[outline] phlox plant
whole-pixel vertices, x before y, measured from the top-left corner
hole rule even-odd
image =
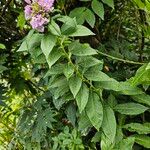
[[[150,148],[150,124],[148,120],[150,104],[149,86],[150,82],[150,67],[149,56],[143,48],[143,39],[135,42],[137,34],[135,30],[137,21],[133,16],[135,10],[139,11],[139,6],[133,2],[122,2],[111,0],[81,0],[77,1],[73,0],[68,1],[42,0],[25,0],[24,13],[27,25],[28,32],[26,36],[19,42],[19,46],[16,52],[18,55],[29,56],[30,68],[34,78],[37,93],[33,95],[31,102],[22,109],[16,128],[13,139],[8,146],[10,148],[15,148],[15,143],[19,143],[21,149],[32,150],[80,150],[84,149],[93,150],[141,150]],[[148,47],[148,22],[145,17],[145,22],[141,26],[145,26],[145,30],[139,29],[139,30],[145,38],[145,47]],[[118,23],[118,16],[129,15],[131,10],[131,19],[123,17],[121,21],[123,21]],[[148,9],[142,9],[142,13],[149,13],[149,6],[141,1],[141,3]],[[120,25],[116,27],[115,23]],[[134,8],[130,9],[131,5]]]

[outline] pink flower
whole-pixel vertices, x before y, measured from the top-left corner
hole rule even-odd
[[[45,18],[40,14],[37,15],[33,17],[32,18],[30,22],[31,25],[33,29],[35,29],[39,31],[40,32],[44,32],[44,25],[48,23],[49,20],[46,18]]]
[[[46,12],[47,12],[51,11],[54,3],[54,0],[37,0],[38,4],[42,7],[43,7]]]
[[[26,0],[24,1],[28,4],[25,7],[25,11],[24,9],[25,14],[25,18],[30,21],[30,23],[33,29],[35,29],[39,31],[40,32],[44,32],[44,27],[48,22],[49,21],[48,18],[48,13],[52,11],[53,7],[53,4],[55,0]]]
[[[32,7],[30,5],[26,5],[28,6],[25,6],[25,12],[24,10],[25,14],[25,18],[27,19],[31,19],[32,15]]]
[[[28,4],[31,4],[31,0],[26,0],[24,1]]]

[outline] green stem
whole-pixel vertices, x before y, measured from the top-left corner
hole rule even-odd
[[[65,56],[70,64],[73,66],[76,73],[82,80],[84,82],[88,84],[88,86],[89,84],[91,88],[97,93],[98,93],[99,89],[95,88],[90,81],[85,78],[84,77],[79,71],[78,69],[74,64],[70,58],[68,53],[66,51],[63,45],[63,43],[65,39],[63,37],[63,39],[60,44],[61,48],[62,49]]]
[[[119,58],[115,57],[105,53],[101,52],[97,50],[97,53],[101,55],[105,56],[114,60],[116,60],[126,63],[138,65],[142,65],[146,63],[139,62],[136,62],[132,61]]]

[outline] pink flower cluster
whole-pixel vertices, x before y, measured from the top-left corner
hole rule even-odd
[[[49,12],[52,11],[54,2],[54,0],[26,0],[24,1],[28,4],[25,7],[25,11],[24,9],[25,14],[25,18],[28,20],[30,20],[30,25],[31,23],[32,28],[38,30],[40,32],[44,32],[44,25],[45,25],[49,22],[48,17],[47,18]]]

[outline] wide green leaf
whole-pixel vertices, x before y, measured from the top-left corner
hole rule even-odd
[[[129,115],[137,115],[143,113],[147,110],[148,110],[148,108],[140,104],[136,103],[123,103],[125,104],[120,104],[116,105],[115,110],[122,114]]]
[[[97,52],[87,44],[81,44],[77,41],[74,42],[69,45],[69,49],[72,54],[78,56],[86,56],[93,55],[97,54]]]
[[[76,97],[76,100],[79,110],[80,113],[84,110],[87,104],[89,96],[89,89],[86,85],[86,84],[83,83],[81,87],[79,92]]]
[[[79,128],[78,126],[79,130],[83,133],[87,131],[86,130],[90,127],[92,127],[92,125],[86,113],[85,112],[84,110],[81,115],[80,113],[78,124]]]
[[[147,64],[146,64],[139,68],[136,73],[135,77],[131,78],[132,80],[131,81],[132,85],[145,84],[149,85],[150,83],[150,63],[149,63]]]
[[[90,9],[86,9],[85,14],[85,19],[88,24],[93,28],[94,28],[95,23],[96,19],[94,14]]]
[[[81,77],[80,79],[79,77],[75,75],[73,76],[69,79],[69,86],[72,93],[74,97],[75,98],[79,91],[81,87],[82,83]]]
[[[62,35],[61,34],[61,32],[60,28],[57,23],[53,20],[52,19],[49,25],[48,24],[48,29],[51,33],[52,34],[58,36]]]
[[[1,43],[0,44],[0,49],[6,49],[5,45]]]
[[[142,124],[138,123],[129,123],[131,124],[127,124],[122,127],[130,131],[131,132],[137,132],[139,134],[150,134],[150,123],[146,123]]]
[[[133,146],[135,141],[135,138],[134,137],[130,137],[125,139],[124,139],[117,144],[113,150],[133,150]]]
[[[65,65],[63,72],[67,79],[69,79],[72,75],[74,72],[74,66],[71,64],[69,63]]]
[[[113,8],[114,10],[114,0],[102,0],[103,2],[104,3]]]
[[[79,7],[74,9],[70,12],[69,16],[73,18],[75,17],[78,24],[80,24],[80,25],[84,23],[85,19],[85,15],[86,7]]]
[[[113,81],[114,83],[115,80],[111,78],[107,75],[101,71],[94,69],[96,68],[91,67],[91,68],[87,70],[88,71],[84,73],[86,74],[84,74],[87,79],[93,81],[107,81],[108,82],[109,81]]]
[[[114,113],[115,112],[111,109],[113,108],[111,108],[107,105],[105,105],[103,113],[103,118],[102,129],[104,133],[111,142],[112,143],[114,142],[116,133],[116,121]]]
[[[89,98],[86,108],[86,112],[88,117],[91,122],[92,125],[99,131],[100,128],[103,120],[103,107],[102,105],[99,97],[96,93],[92,92],[91,92],[89,96]]]
[[[140,103],[146,104],[146,105],[150,106],[150,95],[144,94],[141,94],[137,95],[133,95],[132,98],[136,101]]]
[[[41,43],[41,47],[42,51],[46,57],[47,58],[48,58],[50,53],[54,47],[56,43],[57,39],[56,36],[49,34],[47,35],[46,35],[42,38]]]
[[[92,3],[92,8],[95,13],[102,19],[104,20],[104,7],[102,3],[97,0],[93,0]]]
[[[132,136],[135,137],[135,142],[140,145],[146,148],[150,149],[150,137],[145,135],[137,135],[139,134]]]
[[[56,63],[63,54],[62,53],[60,50],[61,49],[55,48],[57,49],[54,48],[51,52],[47,59],[47,62],[49,66],[50,69],[52,66],[53,65]]]
[[[91,35],[95,35],[91,30],[86,27],[81,25],[77,25],[76,31],[74,33],[70,34],[69,35],[69,36],[74,37],[87,36]]]

